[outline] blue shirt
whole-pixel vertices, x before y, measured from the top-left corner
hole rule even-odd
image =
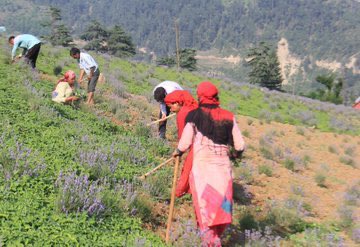
[[[32,48],[34,46],[42,42],[39,39],[32,35],[28,34],[21,34],[23,35],[19,35],[14,38],[14,43],[12,51],[12,58],[13,60],[16,55],[16,52],[17,48],[22,48],[26,50],[28,50]]]

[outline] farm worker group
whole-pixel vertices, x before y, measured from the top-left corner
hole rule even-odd
[[[166,139],[166,118],[171,111],[177,113],[176,121],[178,130],[178,145],[172,155],[174,157],[181,156],[187,151],[187,155],[176,188],[176,196],[181,197],[187,193],[191,193],[197,222],[200,229],[203,246],[221,246],[221,236],[228,225],[232,223],[233,187],[231,164],[231,159],[240,158],[245,147],[244,141],[233,114],[221,108],[218,96],[219,92],[216,86],[210,82],[201,82],[197,88],[197,102],[189,92],[183,89],[178,83],[171,81],[164,81],[156,86],[153,91],[154,99],[160,104],[158,133],[160,138]],[[100,73],[99,66],[91,55],[82,52],[77,48],[71,48],[70,56],[78,61],[80,69],[79,81],[82,85],[85,74],[87,78],[87,104],[94,105],[94,93]],[[34,69],[41,45],[41,41],[34,36],[27,34],[11,36],[8,42],[13,46],[12,53],[12,61],[15,61],[17,48],[23,48],[23,54],[27,63]],[[57,83],[52,95],[53,101],[60,103],[67,103],[78,101],[80,97],[72,96],[77,74],[69,69]]]
[[[87,53],[81,51],[77,48],[73,47],[70,51],[70,56],[77,60],[80,70],[79,81],[82,86],[83,82],[85,73],[87,77],[87,105],[94,105],[94,94],[97,82],[99,78],[100,72],[99,66],[92,56]],[[25,58],[25,62],[31,66],[34,70],[36,67],[36,62],[40,51],[41,45],[41,41],[36,37],[32,35],[28,34],[23,34],[15,36],[9,36],[8,42],[12,47],[11,58],[13,63],[24,56]],[[74,86],[75,78],[71,78],[74,82],[70,82],[66,76],[61,79],[61,83],[58,82],[55,89],[53,93],[53,101],[61,103],[66,103],[73,102],[79,99],[75,97],[70,97],[73,92]],[[23,48],[22,54],[16,56],[16,52],[18,48]],[[69,71],[65,73],[69,75]],[[64,97],[68,99],[64,101]]]

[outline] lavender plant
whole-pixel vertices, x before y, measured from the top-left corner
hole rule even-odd
[[[12,179],[20,178],[24,176],[28,176],[33,177],[37,176],[45,169],[46,165],[42,159],[37,158],[37,153],[26,147],[21,143],[15,139],[15,147],[10,147],[6,145],[4,139],[4,135],[2,135],[2,139],[0,139],[0,171],[6,181],[10,181]]]
[[[280,236],[276,236],[272,234],[272,231],[270,227],[266,226],[264,231],[252,229],[250,230],[245,230],[245,246],[248,247],[280,247],[282,238]]]
[[[268,225],[273,226],[273,229],[281,233],[290,233],[299,232],[303,231],[306,225],[302,218],[309,214],[309,211],[305,208],[308,208],[305,203],[301,200],[294,198],[290,198],[284,201],[271,201],[268,205],[268,213],[266,217],[266,221]]]
[[[87,175],[78,175],[74,172],[68,174],[60,173],[54,185],[59,189],[59,193],[57,201],[57,206],[58,210],[67,214],[72,213],[77,213],[86,212],[90,215],[99,215],[105,210],[105,206],[102,201],[101,193],[105,187],[101,184],[105,182],[101,180],[91,181]]]
[[[178,218],[176,221],[176,228],[173,228],[170,233],[170,237],[172,242],[174,246],[179,247],[184,247],[201,246],[201,234],[200,232],[194,224],[194,222],[190,220],[184,221]]]
[[[338,247],[345,247],[345,245],[343,239],[335,233],[327,231],[323,229],[319,228],[309,228],[311,229],[306,229],[303,234],[299,236],[293,234],[290,238],[290,242],[296,246],[317,246]]]
[[[239,176],[240,180],[244,181],[245,183],[250,184],[252,183],[254,179],[253,174],[254,176],[254,170],[252,165],[247,163],[243,161],[242,161],[240,165],[237,169],[238,173],[240,174]]]

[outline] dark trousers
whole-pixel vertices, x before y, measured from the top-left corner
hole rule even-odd
[[[158,127],[159,136],[160,138],[165,139],[166,139],[166,128],[167,120],[164,121],[159,123],[159,129]],[[170,109],[167,105],[166,107],[166,115],[167,117],[170,113]],[[160,110],[159,116],[159,120],[162,116],[162,112]]]
[[[40,50],[41,44],[42,43],[40,43],[35,45],[30,49],[28,50],[25,56],[25,59],[27,63],[31,65],[32,68],[35,68],[36,66],[36,61]]]

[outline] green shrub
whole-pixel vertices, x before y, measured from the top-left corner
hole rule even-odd
[[[331,145],[328,147],[328,151],[335,154],[338,154],[338,151],[336,147],[337,146]]]
[[[292,171],[295,171],[295,163],[292,159],[286,158],[284,162],[284,167]]]
[[[242,133],[242,135],[248,138],[250,137],[250,132],[247,130],[243,130]]]
[[[303,136],[305,135],[305,129],[302,127],[297,126],[296,129],[296,133]]]
[[[268,176],[269,177],[271,177],[273,173],[273,172],[271,167],[267,165],[260,165],[258,169],[259,174],[264,174]]]
[[[241,231],[249,230],[253,229],[257,229],[259,228],[259,224],[255,219],[253,215],[248,211],[246,211],[244,215],[243,214],[239,221]]]
[[[153,210],[154,208],[154,204],[149,196],[145,194],[141,194],[137,196],[134,201],[134,202],[130,205],[134,207],[133,214],[136,215],[146,222],[150,222],[153,220],[154,220]]]
[[[315,180],[316,182],[319,187],[327,188],[325,187],[327,187],[325,183],[326,181],[326,176],[324,174],[318,173],[317,175],[316,173]]]
[[[355,168],[357,167],[357,165],[353,159],[349,157],[345,156],[341,156],[339,160],[340,162],[344,164],[352,167]]]
[[[273,156],[272,152],[267,148],[263,146],[261,147],[260,148],[260,152],[264,158],[271,160],[273,160],[274,157]]]

